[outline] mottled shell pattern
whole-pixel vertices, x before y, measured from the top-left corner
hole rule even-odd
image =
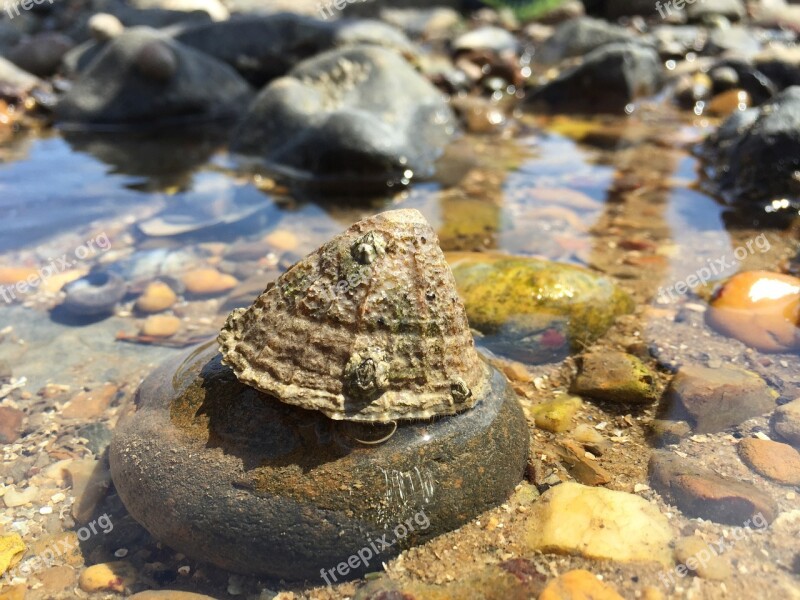
[[[450,415],[471,408],[488,390],[489,368],[476,352],[462,301],[457,295],[454,278],[438,244],[438,237],[417,210],[396,210],[362,220],[289,269],[263,292],[250,308],[233,310],[218,337],[224,363],[231,367],[240,381],[290,404],[321,411],[331,419],[376,422]]]

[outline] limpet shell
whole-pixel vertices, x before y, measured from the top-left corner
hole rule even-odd
[[[376,422],[450,415],[469,409],[483,397],[488,389],[489,367],[476,353],[463,304],[456,291],[454,278],[438,244],[438,237],[417,210],[396,210],[360,221],[288,270],[264,291],[250,308],[232,311],[218,338],[223,359],[241,381],[289,404],[321,411],[331,419]]]

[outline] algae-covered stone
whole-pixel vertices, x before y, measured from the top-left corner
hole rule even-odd
[[[567,431],[571,427],[573,418],[582,405],[581,399],[573,396],[561,396],[561,397],[545,402],[533,408],[532,412],[537,427],[555,433]]]
[[[583,356],[579,373],[572,387],[572,392],[579,395],[617,403],[644,404],[653,402],[658,399],[655,374],[640,360],[629,354],[617,351],[587,353]]]
[[[607,559],[622,562],[656,562],[668,566],[672,566],[672,553],[670,546],[672,535],[669,523],[656,507],[640,497],[632,494],[600,488],[589,487],[574,483],[563,483],[547,491],[534,506],[531,512],[525,543],[528,549],[549,553],[570,554],[596,559]]]
[[[482,341],[489,349],[514,359],[533,363],[559,359],[593,341],[605,333],[617,316],[633,311],[633,300],[610,279],[583,268],[531,258],[470,253],[453,253],[448,256],[460,294],[465,304],[470,325],[485,335]]]

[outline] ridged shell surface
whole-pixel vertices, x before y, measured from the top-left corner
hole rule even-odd
[[[487,391],[489,368],[476,353],[463,305],[456,291],[454,279],[438,244],[438,238],[423,216],[416,210],[396,210],[362,220],[289,269],[260,295],[250,308],[233,310],[218,337],[224,363],[232,367],[239,380],[290,404],[321,411],[332,419],[378,422],[449,415],[471,408]]]

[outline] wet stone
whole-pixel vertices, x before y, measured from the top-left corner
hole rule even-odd
[[[652,487],[691,518],[701,518],[724,524],[741,525],[759,514],[768,522],[773,521],[778,512],[778,507],[770,496],[748,483],[724,478],[706,469],[696,466],[674,454],[664,451],[655,451],[651,457],[649,465],[650,482]]]
[[[764,380],[755,373],[736,367],[726,367],[715,369],[698,366],[685,366],[680,368],[665,393],[663,410],[666,416],[673,420],[688,420],[699,434],[717,432],[736,426],[749,419],[774,410],[778,394],[769,387]]]
[[[25,414],[20,410],[13,407],[0,407],[0,443],[7,444],[12,443],[20,437],[23,419]]]
[[[84,570],[79,577],[79,585],[81,590],[89,593],[103,591],[124,592],[127,587],[133,584],[136,580],[136,572],[133,566],[129,563],[125,561],[114,561],[116,562],[103,563],[91,566]]]
[[[658,393],[655,375],[641,360],[627,353],[616,351],[606,351],[586,354],[581,357],[581,366],[571,391],[576,394],[596,399],[617,403],[640,404],[649,404],[658,399]]]
[[[131,514],[157,537],[183,553],[230,570],[320,582],[320,568],[335,568],[377,537],[395,535],[399,523],[415,528],[401,542],[381,552],[378,558],[345,570],[348,578],[371,570],[409,545],[417,544],[460,526],[478,514],[506,500],[521,478],[527,461],[528,433],[524,416],[504,377],[493,371],[490,390],[472,410],[450,417],[399,424],[396,432],[381,444],[364,444],[392,426],[336,422],[317,412],[289,406],[238,382],[232,371],[221,363],[215,345],[206,345],[152,373],[139,390],[138,411],[118,425],[109,455],[116,489]],[[202,526],[196,525],[197,514],[203,514]]]
[[[747,438],[740,441],[737,449],[742,460],[758,473],[778,483],[786,485],[800,485],[800,453],[789,445],[777,442],[755,438]]]
[[[87,440],[86,447],[97,457],[103,454],[103,453],[110,443],[112,436],[111,430],[104,423],[91,423],[80,428],[77,432],[78,436]]]
[[[635,495],[617,491],[585,486],[575,483],[563,483],[547,491],[532,508],[524,545],[530,550],[539,550],[546,553],[570,554],[597,559],[606,559],[624,562],[657,562],[666,566],[672,564],[672,554],[669,546],[672,537],[670,525],[654,505]]]
[[[572,600],[580,598],[590,598],[594,600],[623,600],[622,596],[610,585],[601,581],[591,572],[584,570],[573,570],[563,574],[548,584],[537,600]]]
[[[711,546],[709,542],[698,536],[692,536],[679,539],[675,545],[675,558],[677,563],[682,564],[702,578],[712,580],[724,580],[730,577],[732,573],[732,568],[728,561],[711,550]]]
[[[800,447],[800,398],[780,407],[776,410],[772,420],[772,426],[775,432],[794,446]]]

